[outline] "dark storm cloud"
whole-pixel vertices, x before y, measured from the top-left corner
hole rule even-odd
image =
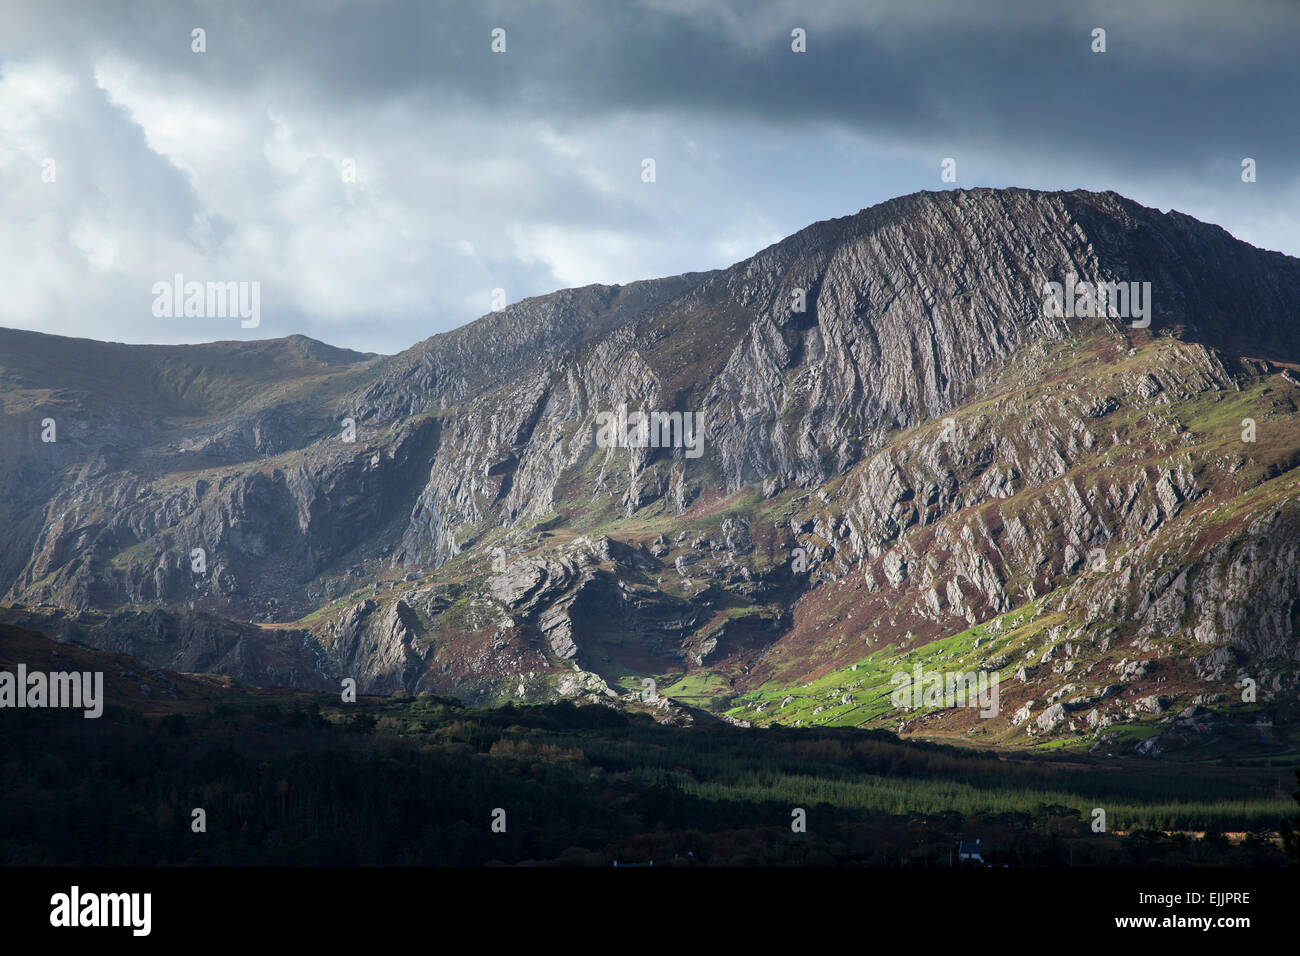
[[[259,335],[301,331],[354,347],[389,350],[480,315],[493,288],[506,288],[510,300],[588,281],[620,281],[725,265],[811,222],[918,189],[979,185],[1109,189],[1215,221],[1256,244],[1300,253],[1297,201],[1300,2],[1024,2],[1020,0],[764,0],[705,3],[689,0],[422,3],[34,1],[0,6],[0,178],[12,216],[0,228],[0,280],[13,290],[3,323],[133,340],[196,340],[220,334],[140,313],[141,292],[156,278],[180,271],[262,279],[269,316]],[[33,171],[49,155],[59,159],[59,188],[44,187]],[[1239,165],[1245,156],[1259,163],[1259,181],[1243,189]],[[337,174],[344,159],[354,157],[362,178],[346,188]],[[653,188],[639,181],[643,156],[660,164]],[[506,29],[507,54],[488,52],[495,27]],[[957,159],[956,183],[938,179],[943,157]],[[794,27],[807,30],[807,54],[790,52]],[[191,53],[191,29],[206,30],[207,53]],[[1095,27],[1106,29],[1106,53],[1091,52]]]
[[[181,83],[216,85],[242,96],[272,81],[286,99],[309,98],[346,106],[396,97],[416,104],[541,112],[559,119],[633,110],[688,111],[784,124],[833,122],[870,134],[1004,144],[1103,156],[1122,162],[1197,165],[1256,145],[1270,159],[1290,160],[1300,142],[1300,124],[1293,122],[1300,81],[1293,53],[1300,38],[1300,2],[1121,4],[1006,0],[973,4],[610,3],[593,0],[534,3],[179,3],[157,2],[88,5],[60,0],[38,22],[9,23],[7,51],[31,37],[68,49],[106,47],[153,64]],[[209,57],[191,57],[187,38],[194,25],[208,30]],[[509,55],[485,57],[491,28],[507,29]],[[808,29],[808,55],[790,55],[790,28]],[[1107,53],[1092,53],[1090,32],[1095,25],[1107,29]]]

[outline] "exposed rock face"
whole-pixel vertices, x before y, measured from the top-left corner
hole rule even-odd
[[[416,644],[420,625],[414,611],[403,600],[397,600],[384,609],[374,600],[368,599],[351,607],[327,631],[324,642],[337,666],[339,672],[355,678],[361,691],[367,693],[391,693],[420,687],[425,670],[423,663],[428,657],[428,649],[421,650]]]
[[[1002,662],[1025,695],[1047,703],[1007,707],[1004,722],[1041,734],[1096,729],[1152,708],[1127,693],[1082,693],[1098,675],[1157,700],[1152,682],[1186,673],[1203,684],[1227,682],[1252,669],[1264,695],[1283,695],[1295,679],[1258,662],[1295,659],[1300,608],[1300,428],[1294,370],[1300,358],[1300,261],[1248,247],[1216,227],[1143,207],[1112,193],[963,190],[912,195],[808,228],[728,269],[615,287],[587,286],[519,303],[390,358],[357,355],[306,341],[138,349],[0,331],[5,389],[0,515],[13,530],[0,545],[0,586],[15,618],[98,643],[258,681],[330,686],[351,675],[365,692],[429,690],[483,700],[569,696],[615,701],[641,690],[629,676],[709,671],[714,700],[772,681],[794,684],[884,644],[921,644],[1034,603],[1052,630],[1041,658]],[[1151,282],[1151,323],[1045,314],[1046,282]],[[648,448],[600,442],[599,414],[678,412]],[[853,709],[862,696],[840,688],[831,704]],[[58,442],[40,441],[43,418],[59,422]],[[703,422],[694,447],[681,415]],[[1171,639],[1205,650],[1162,654]],[[1259,437],[1241,439],[1248,418]]]

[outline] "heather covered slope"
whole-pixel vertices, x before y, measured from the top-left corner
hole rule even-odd
[[[1071,734],[1086,742],[1133,727],[1141,738],[1215,735],[1198,706],[1233,728],[1292,719],[1300,618],[1296,465],[1300,460],[1300,261],[1251,248],[1211,225],[1145,208],[1112,193],[963,190],[912,195],[806,229],[728,269],[615,287],[592,286],[527,300],[390,358],[359,356],[300,340],[196,347],[173,355],[38,336],[5,354],[6,501],[16,530],[0,547],[9,619],[151,658],[307,687],[354,675],[367,691],[435,691],[482,703],[572,696],[629,703],[653,680],[663,717],[685,722],[696,705],[748,722],[883,724],[928,733],[976,733],[1014,744]],[[1005,700],[999,716],[901,714],[880,703],[881,679],[922,659],[1001,673]],[[1043,283],[1070,277],[1152,283],[1151,324],[1044,315]],[[619,408],[702,413],[706,444],[698,459],[676,449],[596,447],[595,415]],[[127,350],[99,379],[82,355],[92,348]],[[56,409],[61,441],[41,444],[39,420]],[[110,375],[137,362],[131,388],[115,388]],[[1241,677],[1257,682],[1258,700],[1241,701]],[[207,570],[194,573],[190,554],[203,548]]]

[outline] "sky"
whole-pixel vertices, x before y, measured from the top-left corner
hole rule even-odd
[[[1092,0],[574,0],[435,2],[89,0],[4,0],[0,23],[0,326],[122,342],[177,343],[303,335],[363,351],[391,353],[475,319],[500,303],[592,282],[617,283],[727,266],[810,224],[916,191],[978,186],[1114,190],[1147,205],[1192,214],[1260,247],[1300,256],[1300,9],[1298,0]],[[178,274],[184,282],[257,284],[257,325],[222,314],[183,315],[159,305]],[[1245,158],[1254,159],[1255,182],[1242,181]]]

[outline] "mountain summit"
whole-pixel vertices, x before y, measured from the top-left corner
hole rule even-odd
[[[935,735],[977,733],[1014,744],[1063,735],[1165,748],[1221,728],[1292,718],[1300,628],[1300,260],[1253,248],[1214,226],[1105,193],[978,189],[910,195],[807,228],[727,269],[615,286],[589,286],[525,300],[391,357],[363,355],[303,339],[168,347],[111,345],[0,329],[0,514],[9,533],[0,545],[0,618],[178,670],[220,672],[253,682],[325,688],[353,676],[364,692],[448,692],[477,703],[581,697],[691,721],[708,711],[745,723],[881,725]],[[1000,713],[891,708],[890,679],[915,667],[1000,675]],[[1067,308],[1052,309],[1053,282]]]

